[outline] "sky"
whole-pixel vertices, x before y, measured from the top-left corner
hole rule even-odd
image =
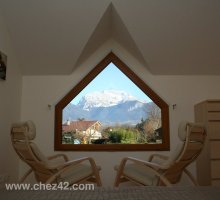
[[[106,90],[117,90],[124,91],[135,97],[139,100],[146,102],[151,102],[152,100],[144,93],[122,72],[112,63],[110,63],[96,78],[92,81],[75,97],[71,103],[76,104],[77,104],[84,95],[93,92],[101,91]]]

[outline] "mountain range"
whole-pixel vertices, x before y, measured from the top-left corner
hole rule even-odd
[[[139,100],[131,95],[123,91],[113,90],[105,90],[101,92],[95,92],[87,94],[81,98],[81,99],[75,106],[73,103],[69,103],[63,110],[63,122],[70,120],[76,120],[82,118],[89,120],[97,120],[106,125],[113,124],[129,124],[134,125],[140,122],[142,118],[146,119],[147,115],[146,109],[148,104],[152,103],[147,103]]]

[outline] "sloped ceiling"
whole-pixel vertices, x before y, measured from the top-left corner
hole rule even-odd
[[[153,74],[220,74],[220,1],[214,0],[196,0],[192,1],[160,0],[156,1],[152,0],[141,0],[137,1],[131,0],[66,0],[62,1],[58,0],[46,0],[42,1],[30,0],[0,0],[0,14],[3,18],[7,26],[17,54],[23,73],[27,75],[69,74],[92,53],[109,38],[118,42],[136,58],[145,67]]]

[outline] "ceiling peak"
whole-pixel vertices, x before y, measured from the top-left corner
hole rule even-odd
[[[121,18],[119,13],[118,13],[116,8],[112,2],[111,2],[108,7],[107,7],[100,20],[95,28],[93,32],[83,49],[74,67],[75,68],[76,68],[92,55],[97,49],[107,41],[109,40],[113,40],[117,42],[133,56],[144,66],[147,67],[147,63],[142,55],[135,42],[128,30],[125,24]],[[112,43],[112,51],[114,47]]]

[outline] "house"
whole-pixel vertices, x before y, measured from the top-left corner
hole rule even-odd
[[[80,135],[85,141],[85,137],[87,141],[91,141],[93,139],[99,139],[103,136],[102,135],[99,131],[101,127],[101,123],[98,121],[97,121],[80,120],[76,121],[67,121],[67,122],[63,124],[63,134],[70,132]]]
[[[168,155],[174,151],[179,141],[177,134],[178,123],[182,120],[194,121],[194,105],[206,99],[220,99],[220,92],[219,88],[220,82],[220,1],[215,0],[175,1],[168,0],[152,1],[148,0],[142,1],[126,0],[60,1],[46,0],[48,1],[0,0],[0,51],[7,56],[6,80],[0,80],[0,177],[5,174],[13,182],[21,176],[27,166],[20,162],[12,147],[10,139],[10,128],[12,123],[31,119],[36,123],[37,131],[37,143],[42,152],[50,154],[56,153],[54,149],[54,119],[55,105],[97,65],[109,52],[113,52],[125,63],[146,83],[170,105],[170,150],[161,153]],[[102,175],[104,187],[113,185],[115,173],[112,169],[118,160],[125,156],[124,152],[89,151],[85,152],[79,151],[71,151],[67,154],[73,158],[88,156],[98,159],[103,171]],[[126,156],[131,156],[146,159],[152,153],[143,151],[137,152],[126,152]],[[194,165],[189,168],[192,173],[197,173]],[[103,79],[100,85],[105,84]]]

